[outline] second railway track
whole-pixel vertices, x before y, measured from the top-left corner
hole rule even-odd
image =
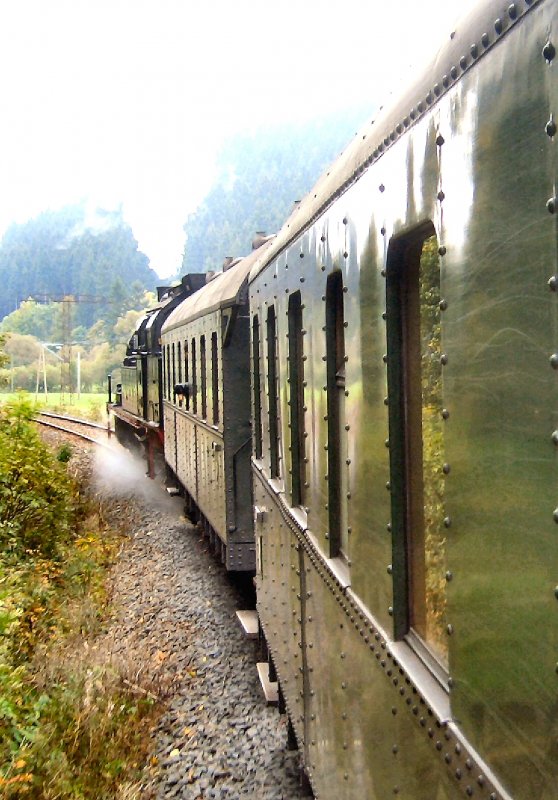
[[[86,420],[71,416],[57,414],[52,412],[41,412],[33,419],[40,425],[69,434],[102,447],[107,447],[113,432],[109,425],[106,426],[92,421]],[[94,431],[98,431],[97,437],[89,434]],[[105,432],[105,439],[101,438],[101,431]]]

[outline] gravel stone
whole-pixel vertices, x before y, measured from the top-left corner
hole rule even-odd
[[[74,443],[70,468],[77,473],[96,476],[91,488],[102,501],[108,521],[125,524],[127,536],[111,577],[113,616],[106,635],[111,657],[128,676],[128,683],[158,698],[165,698],[166,707],[151,733],[151,750],[142,787],[141,798],[191,800],[252,798],[256,800],[300,800],[309,796],[300,785],[299,752],[287,750],[287,718],[265,704],[255,667],[255,644],[244,637],[235,616],[236,609],[246,608],[246,599],[211,553],[207,539],[182,516],[181,498],[169,498],[163,488],[145,477],[145,468],[115,443],[113,451],[93,450],[93,445]],[[64,440],[64,434],[46,431],[43,436],[57,448]]]

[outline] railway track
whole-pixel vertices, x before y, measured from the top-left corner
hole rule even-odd
[[[35,422],[43,426],[62,432],[67,433],[81,439],[103,447],[108,447],[108,441],[96,438],[88,433],[93,430],[104,431],[109,440],[114,432],[108,423],[106,426],[101,424],[71,416],[63,415],[50,412],[41,412],[33,418]]]

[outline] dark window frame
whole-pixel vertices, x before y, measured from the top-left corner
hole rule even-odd
[[[167,393],[167,380],[166,357],[166,351],[167,347],[163,344],[162,346],[161,359],[162,368],[161,369],[162,391],[163,399],[166,399]]]
[[[291,503],[293,507],[304,506],[306,473],[305,464],[304,413],[304,384],[303,345],[303,313],[301,293],[298,291],[290,294],[288,306],[288,356],[287,360],[289,388],[290,428],[291,478]]]
[[[443,686],[447,686],[447,640],[443,613],[433,636],[428,641],[429,602],[427,584],[426,518],[432,518],[432,513],[425,515],[425,479],[432,481],[435,470],[425,478],[424,435],[423,425],[426,413],[432,415],[432,404],[426,403],[422,367],[423,351],[421,315],[428,306],[420,297],[420,278],[422,254],[425,243],[436,236],[433,224],[429,221],[409,234],[392,241],[388,251],[386,288],[390,463],[390,478],[392,505],[392,564],[394,587],[394,634],[397,639],[406,639]],[[438,306],[440,272],[438,272],[438,286],[428,293],[436,298],[430,301],[432,310]],[[434,406],[439,426],[443,426],[440,399]],[[443,513],[443,495],[437,515],[437,527],[441,529]],[[436,607],[445,609],[445,589],[441,588],[444,602],[436,601]],[[441,587],[445,587],[443,566],[439,566]],[[437,255],[437,242],[435,238],[433,245]]]
[[[211,335],[211,379],[212,401],[212,417],[213,425],[216,426],[220,423],[220,412],[219,381],[219,372],[218,368],[219,364],[218,339],[217,332],[213,331]]]
[[[275,306],[270,306],[267,313],[266,326],[267,360],[268,417],[269,439],[269,465],[271,478],[280,478],[279,434],[279,421],[278,417],[279,409],[278,386],[277,339],[277,324]]]
[[[342,556],[342,543],[346,540],[342,528],[344,522],[343,515],[344,494],[342,489],[343,483],[343,464],[341,441],[344,435],[342,413],[342,400],[340,393],[345,393],[345,320],[343,276],[341,270],[335,270],[328,277],[326,287],[326,381],[327,403],[327,426],[328,448],[327,452],[329,548],[331,557]]]
[[[192,400],[192,413],[197,414],[198,405],[197,390],[197,363],[196,340],[194,336],[191,341],[191,352],[192,374],[191,396]]]
[[[171,384],[171,360],[170,353],[171,351],[170,344],[167,344],[166,351],[167,349],[167,363],[166,378],[167,376],[166,385],[166,397],[170,402],[171,396],[170,386]]]
[[[207,364],[206,341],[206,336],[201,334],[200,341],[200,373],[201,395],[201,416],[205,421],[207,418]]]
[[[189,360],[188,341],[186,338],[184,341],[184,380],[187,387],[186,398],[185,404],[186,410],[190,410],[190,402],[191,388],[189,384]]]
[[[170,389],[171,399],[174,404],[176,401],[176,396],[174,392],[174,387],[176,383],[176,357],[175,344],[176,343],[172,342],[171,349],[171,382]]]
[[[259,319],[258,315],[255,315],[252,323],[252,367],[254,430],[253,437],[254,456],[256,460],[261,460],[263,456],[263,439],[262,416],[261,387],[261,336]]]

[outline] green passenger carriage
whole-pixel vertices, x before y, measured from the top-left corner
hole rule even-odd
[[[251,434],[250,415],[249,317],[247,284],[249,273],[259,251],[255,250],[250,256],[232,261],[205,286],[183,302],[170,315],[162,328],[162,340],[164,373],[163,392],[165,460],[185,495],[189,513],[201,523],[217,548],[227,569],[231,571],[249,571],[255,568],[255,556],[250,475]],[[269,244],[258,242],[264,250]]]
[[[416,800],[448,800],[461,797],[554,800],[558,797],[558,523],[556,474],[558,349],[557,330],[556,117],[558,113],[557,2],[482,2],[454,31],[422,77],[358,136],[295,211],[252,271],[250,281],[254,497],[259,618],[316,797],[382,800],[395,795]]]

